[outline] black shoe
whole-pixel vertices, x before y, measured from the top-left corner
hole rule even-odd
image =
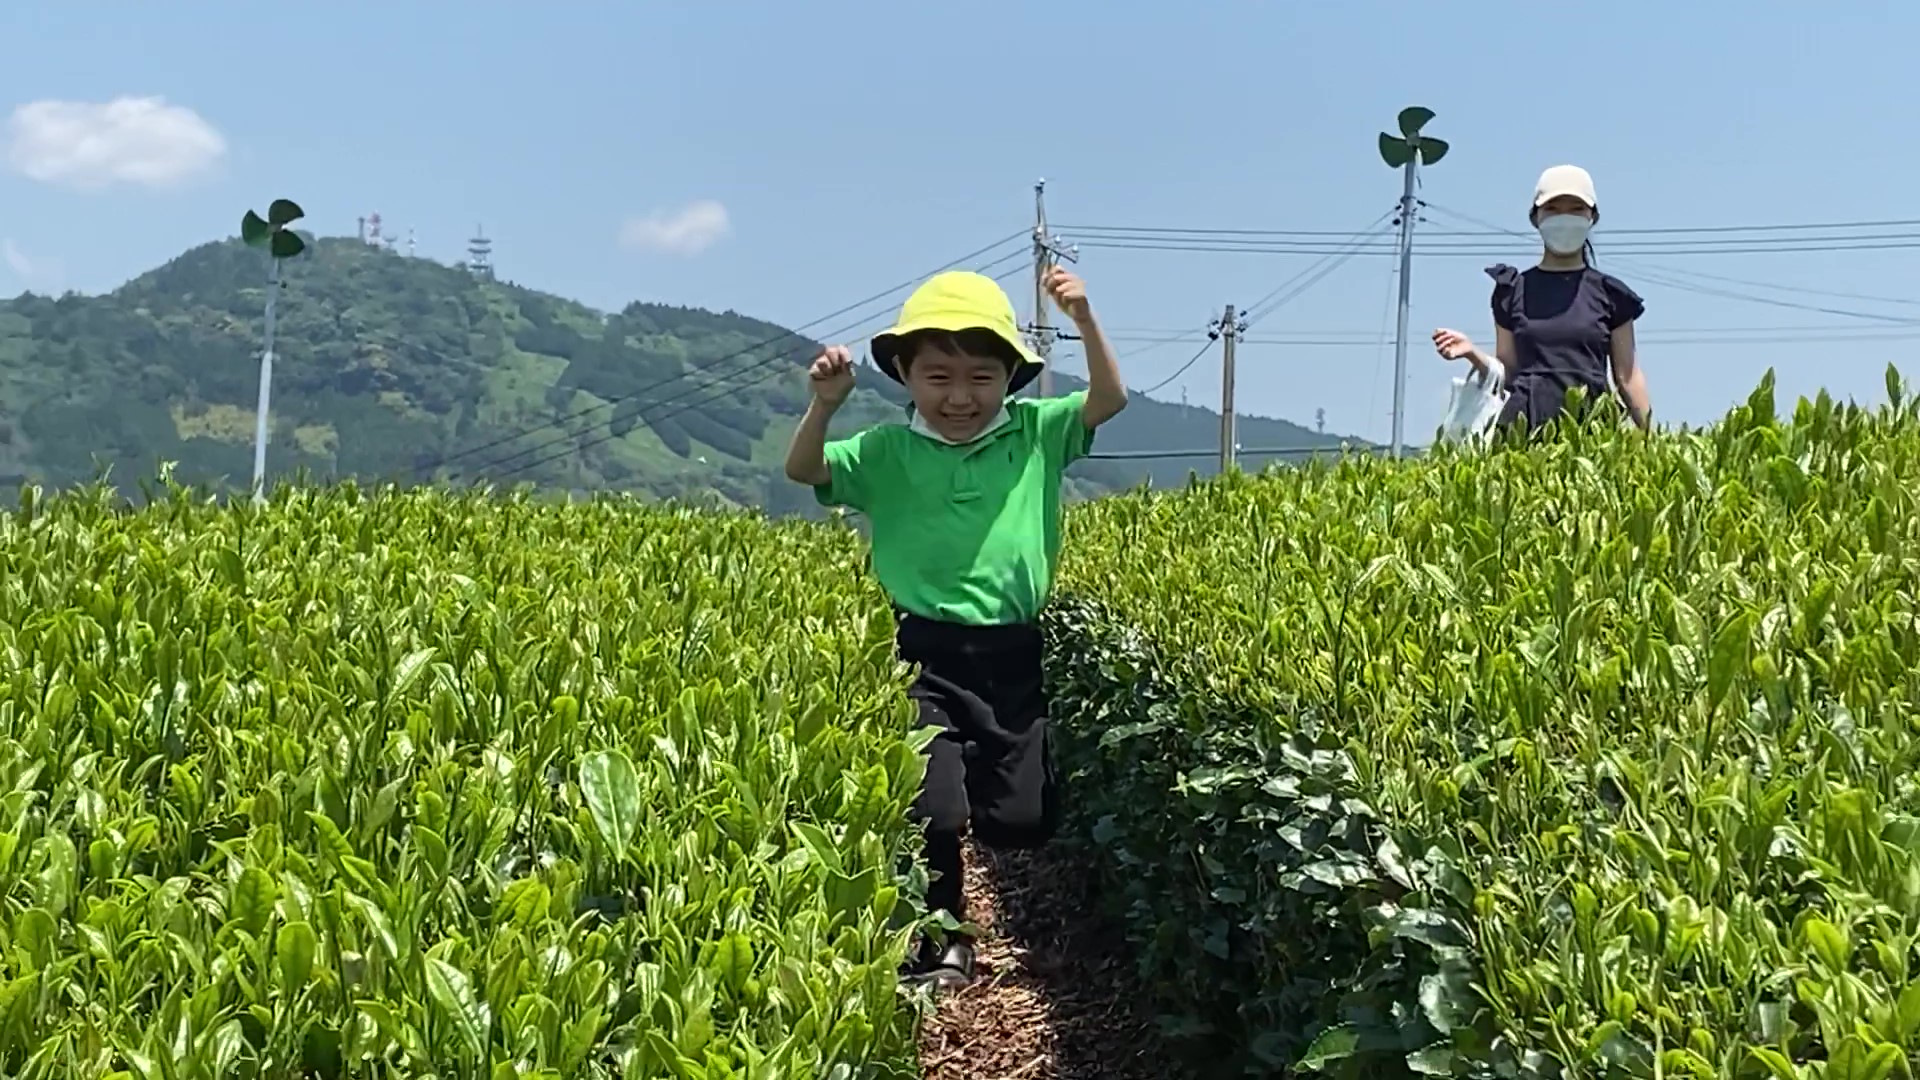
[[[974,976],[974,952],[972,942],[957,935],[943,948],[930,938],[923,938],[915,956],[909,960],[904,975],[909,982],[931,986],[936,992],[962,989],[972,983]]]

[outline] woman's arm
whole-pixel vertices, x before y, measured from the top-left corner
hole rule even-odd
[[[1490,357],[1482,350],[1476,346],[1462,355],[1472,365],[1476,377],[1484,380],[1496,361],[1503,372],[1508,372],[1512,370],[1516,348],[1512,332],[1504,327],[1496,327],[1496,348],[1494,356]]]
[[[1615,383],[1625,399],[1635,423],[1643,430],[1650,430],[1651,403],[1644,374],[1637,363],[1634,323],[1626,321],[1612,330],[1610,343],[1611,365]]]

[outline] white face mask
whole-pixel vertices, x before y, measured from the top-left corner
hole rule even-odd
[[[913,412],[909,422],[910,429],[916,433],[933,440],[951,446],[970,445],[1003,426],[1011,420],[1010,412],[1003,404],[993,421],[972,436],[964,440],[951,439],[934,430],[917,410]]]
[[[1590,220],[1578,214],[1553,214],[1541,219],[1537,228],[1547,248],[1555,254],[1572,255],[1580,252],[1592,225]]]

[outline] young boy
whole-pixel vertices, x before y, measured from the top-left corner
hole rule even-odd
[[[1057,267],[1044,280],[1053,300],[1077,326],[1088,362],[1090,388],[1057,398],[1006,400],[1039,373],[1040,361],[1023,345],[1010,299],[990,277],[959,271],[936,275],[907,298],[896,326],[872,340],[873,363],[911,392],[911,422],[881,425],[828,444],[828,422],[853,388],[852,358],[844,346],[827,347],[811,366],[812,401],[794,435],[785,467],[790,479],[812,486],[820,503],[855,508],[870,520],[872,566],[896,610],[898,654],[920,670],[911,692],[923,723],[939,728],[913,815],[924,824],[931,880],[927,905],[964,921],[961,836],[970,824],[979,841],[998,848],[1029,848],[1044,844],[1057,828],[1058,812],[1037,616],[1051,589],[1059,552],[1061,480],[1067,466],[1090,451],[1094,430],[1124,408],[1127,393],[1079,278]],[[944,944],[924,941],[911,973],[945,989],[965,985],[973,975],[972,944],[959,936]]]

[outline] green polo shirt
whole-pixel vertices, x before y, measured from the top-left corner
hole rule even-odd
[[[975,626],[1033,621],[1049,594],[1059,556],[1062,476],[1067,466],[1090,451],[1094,434],[1083,422],[1084,390],[1061,397],[1007,401],[1009,422],[972,443],[953,447],[914,432],[905,424],[882,424],[824,447],[831,479],[814,490],[820,504],[855,509],[869,518],[872,563],[881,586],[903,610],[929,618]]]

